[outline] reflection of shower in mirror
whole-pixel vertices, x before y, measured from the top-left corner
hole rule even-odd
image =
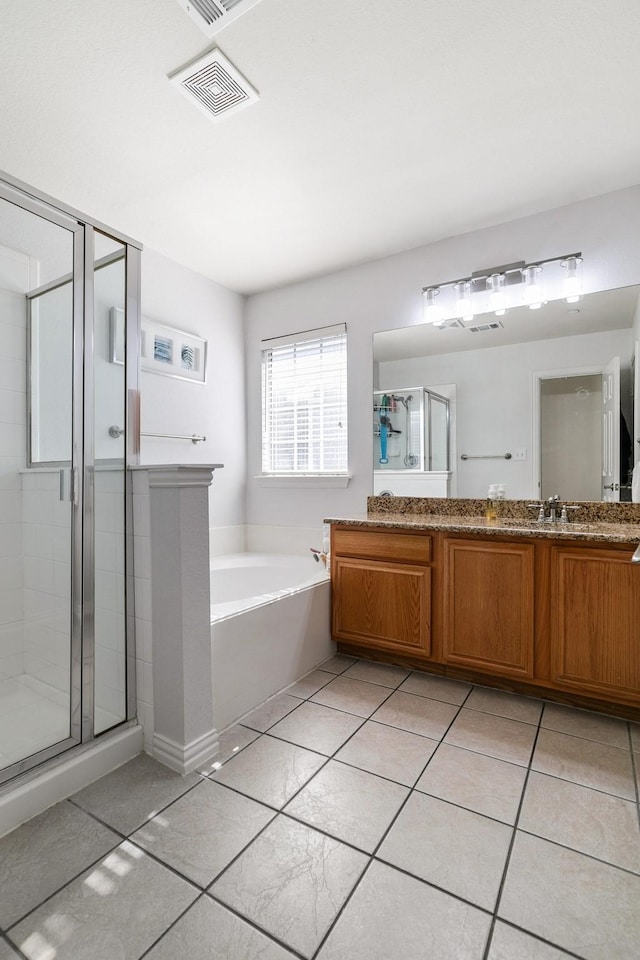
[[[426,479],[432,486],[437,477],[439,488],[447,488],[449,480],[449,399],[426,387],[414,387],[399,389],[373,391],[373,463],[374,473],[380,475],[380,482],[374,481],[375,492],[390,483],[390,474],[394,473],[393,486],[399,488],[399,495],[431,495],[422,492]],[[412,482],[409,488],[403,477],[421,475],[423,481]]]

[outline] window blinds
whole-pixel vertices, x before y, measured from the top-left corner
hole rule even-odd
[[[262,470],[264,474],[281,475],[312,475],[347,474],[347,371],[346,326],[340,325],[306,332],[263,342],[262,361]]]

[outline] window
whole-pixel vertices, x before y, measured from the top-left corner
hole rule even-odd
[[[346,326],[340,325],[263,341],[262,364],[262,472],[268,475],[347,475],[347,373]]]

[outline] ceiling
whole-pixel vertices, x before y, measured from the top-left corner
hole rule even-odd
[[[2,5],[0,25],[0,168],[232,289],[252,293],[631,185],[640,179],[640,6],[637,1],[477,0],[262,0],[209,41],[175,0],[32,0]],[[217,45],[260,94],[260,101],[218,123],[211,122],[169,83],[166,76]]]

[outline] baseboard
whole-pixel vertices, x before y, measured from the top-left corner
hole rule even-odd
[[[177,772],[183,775],[191,772],[216,754],[219,747],[217,730],[214,729],[185,745],[157,733],[153,734],[153,755],[155,759]]]

